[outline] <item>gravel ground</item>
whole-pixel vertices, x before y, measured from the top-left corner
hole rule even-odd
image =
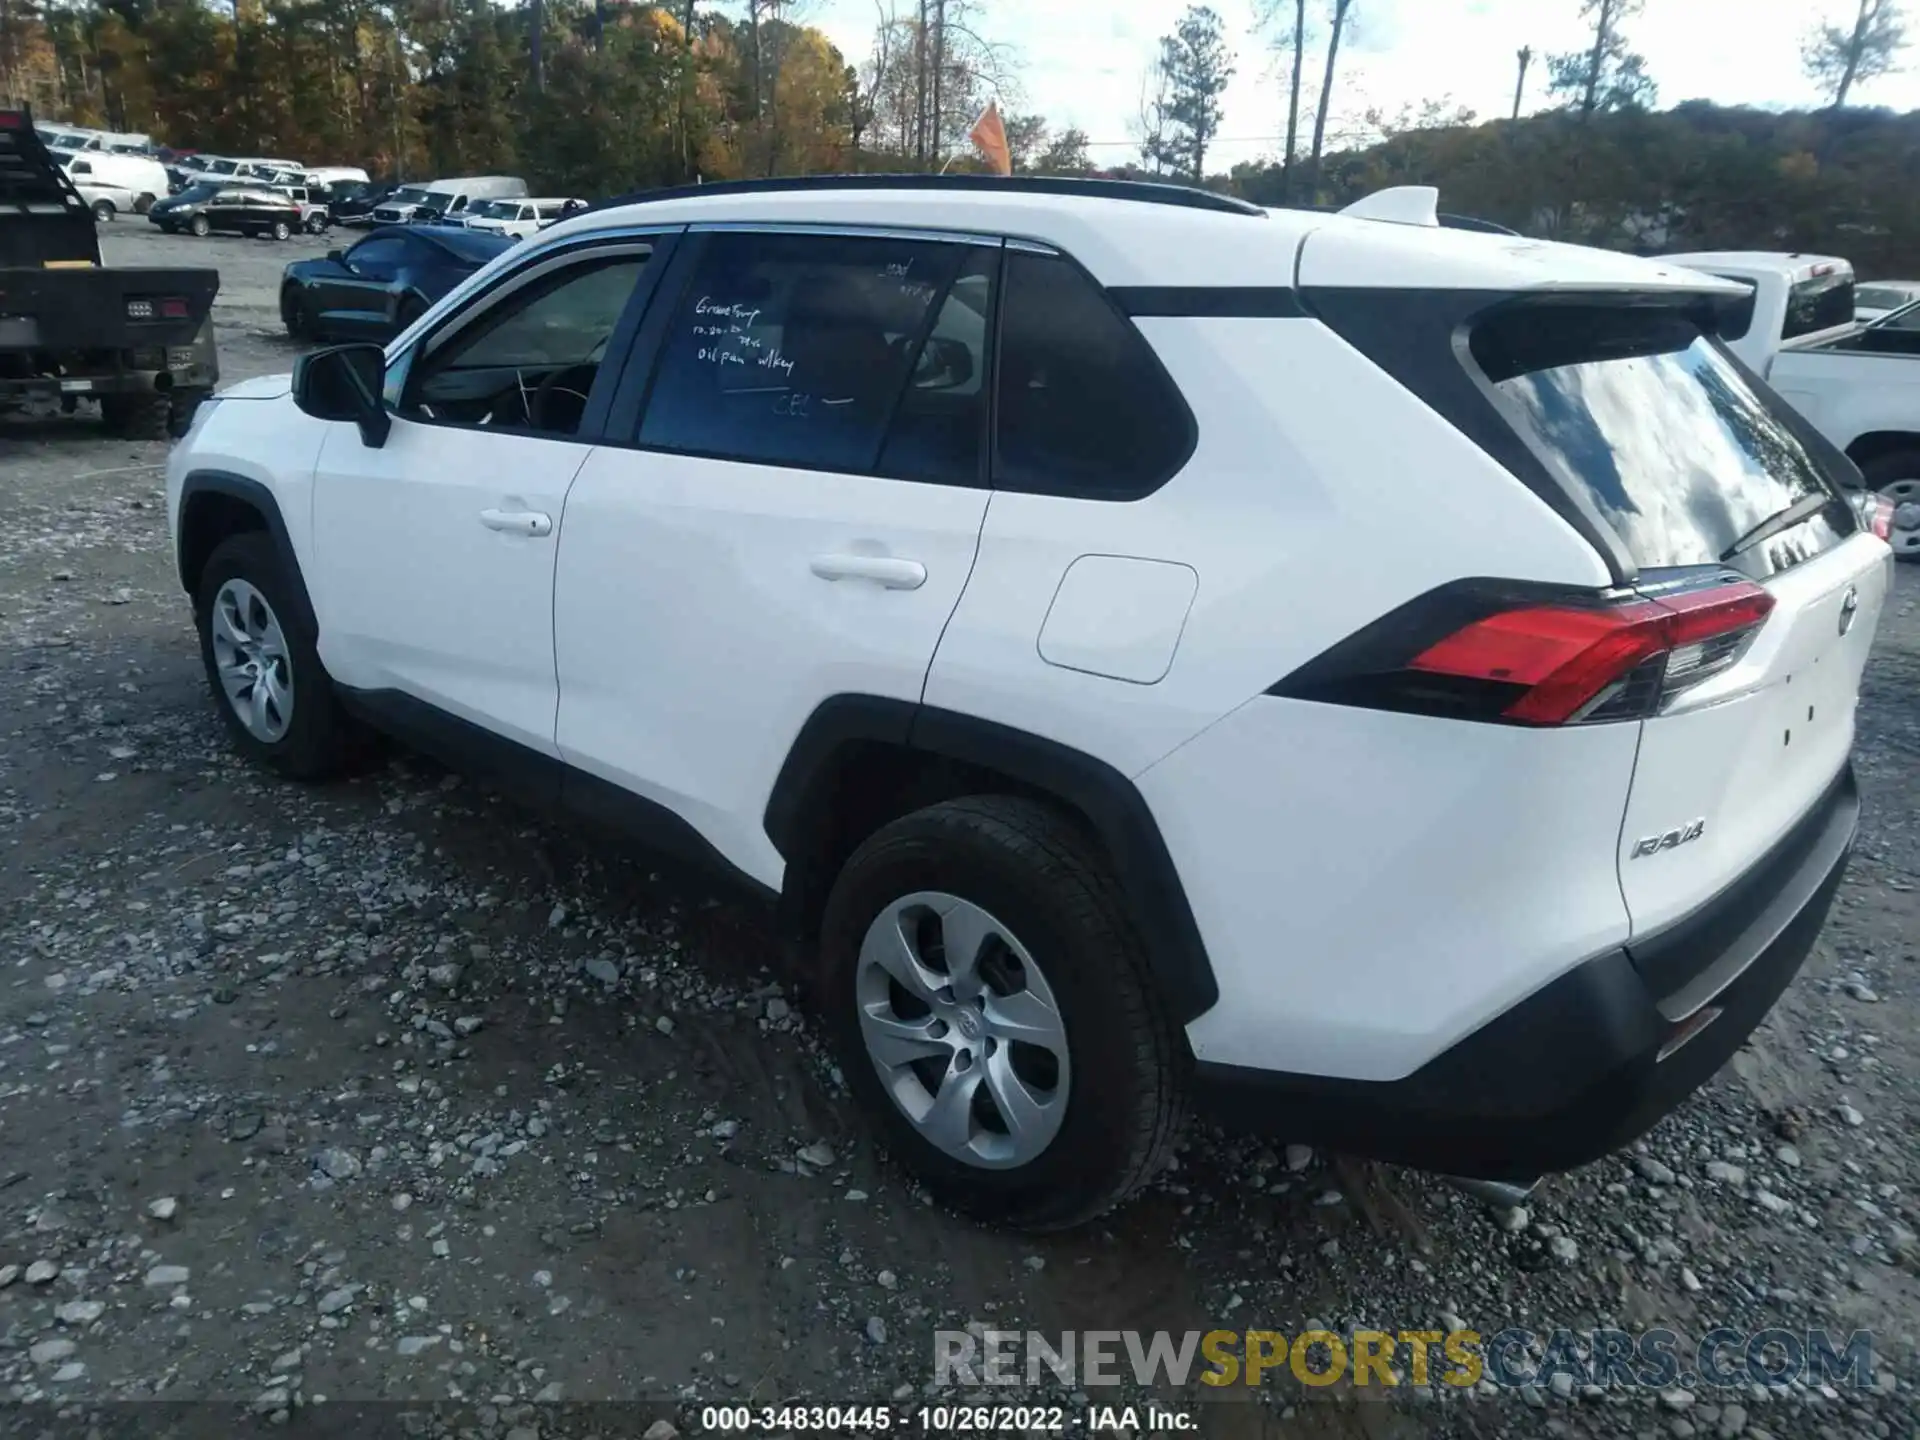
[[[1816,1387],[1435,1393],[1295,1384],[1159,1395],[1215,1435],[1914,1436],[1920,1317],[1920,568],[1903,566],[1860,711],[1863,838],[1840,904],[1804,974],[1747,1052],[1633,1152],[1553,1182],[1505,1218],[1441,1183],[1234,1137],[1197,1133],[1152,1193],[1099,1229],[1038,1241],[982,1231],[934,1209],[868,1142],[756,919],[635,854],[545,824],[418,760],[333,788],[294,788],[235,762],[223,740],[166,549],[159,445],[108,441],[86,415],[0,424],[0,871],[0,1276],[0,1377],[7,1423],[137,1399],[218,1403],[223,1423],[307,1422],[366,1403],[410,1402],[412,1434],[459,1424],[482,1436],[699,1426],[703,1402],[919,1403],[932,1389],[932,1330],[969,1325],[1047,1330],[1674,1328],[1872,1330],[1874,1387],[1823,1395]],[[288,366],[273,302],[281,264],[332,242],[168,239],[123,221],[105,232],[110,262],[218,264],[223,365],[229,380]],[[1057,1388],[995,1398],[1083,1400]]]

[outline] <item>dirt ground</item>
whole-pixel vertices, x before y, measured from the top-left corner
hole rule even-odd
[[[347,1416],[361,1433],[510,1435],[699,1432],[711,1403],[917,1404],[966,1393],[934,1386],[935,1329],[1127,1330],[1629,1328],[1872,1331],[1872,1384],[1857,1388],[1668,1385],[1659,1390],[1306,1388],[1278,1371],[1262,1389],[1158,1394],[1211,1435],[1913,1437],[1920,1368],[1920,567],[1902,567],[1859,713],[1865,831],[1839,906],[1806,970],[1747,1052],[1633,1152],[1555,1180],[1506,1218],[1429,1176],[1346,1170],[1279,1144],[1197,1131],[1153,1192],[1100,1228],[1041,1241],[984,1231],[934,1208],[870,1145],[758,922],[637,854],[546,825],[420,760],[325,789],[287,786],[234,761],[220,732],[166,545],[161,445],[108,441],[86,414],[0,422],[0,1198],[0,1430],[156,1417],[168,1401],[230,1429]],[[280,266],[335,242],[169,239],[125,219],[104,231],[109,262],[217,264],[225,378],[284,370],[293,356],[274,309]],[[1077,1434],[1087,1396],[1051,1386],[994,1398],[1063,1402]]]

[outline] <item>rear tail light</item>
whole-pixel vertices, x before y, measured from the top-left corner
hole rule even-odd
[[[190,314],[188,303],[184,297],[139,297],[126,300],[126,315],[129,320],[145,321],[157,318],[166,319],[187,319]]]
[[[1636,594],[1606,601],[1583,595],[1521,600],[1483,583],[1444,588],[1379,621],[1269,690],[1272,694],[1501,723],[1546,726],[1643,718],[1656,713],[1667,701],[1735,665],[1775,604],[1770,593],[1746,580],[1730,579],[1653,598]]]
[[[1896,509],[1893,503],[1877,495],[1862,491],[1854,497],[1854,506],[1861,525],[1878,538],[1884,541],[1891,538]]]

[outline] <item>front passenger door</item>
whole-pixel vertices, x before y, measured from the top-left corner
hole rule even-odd
[[[593,449],[592,406],[612,383],[627,334],[620,326],[648,268],[654,242],[643,236],[588,244],[523,266],[396,358],[388,371],[392,430],[383,447],[368,448],[354,424],[334,424],[323,442],[315,477],[313,526],[319,571],[322,658],[339,684],[366,692],[403,733],[423,716],[509,745],[472,749],[461,758],[484,770],[512,747],[546,757],[554,755],[555,684],[552,619],[554,560],[563,503],[577,471]]]

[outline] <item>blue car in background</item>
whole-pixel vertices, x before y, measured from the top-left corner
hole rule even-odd
[[[280,297],[281,316],[288,335],[299,340],[384,340],[406,328],[444,294],[514,242],[508,237],[476,231],[393,225],[376,229],[348,249],[331,251],[323,258],[295,261],[286,267]]]

